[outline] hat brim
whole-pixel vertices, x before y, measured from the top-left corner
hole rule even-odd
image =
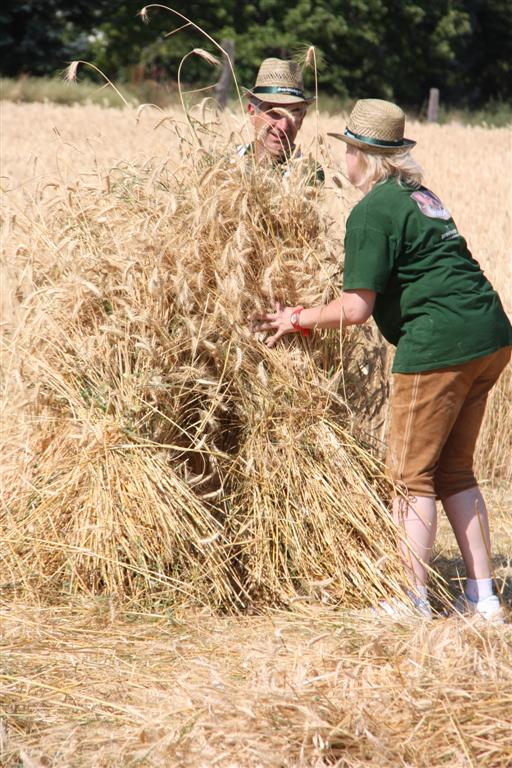
[[[307,105],[311,104],[316,100],[315,97],[299,97],[287,94],[257,94],[249,89],[243,88],[243,95],[247,97],[251,96],[258,99],[259,101],[266,102],[273,104],[280,104],[284,105],[288,104],[303,103]]]
[[[332,133],[327,133],[328,136],[338,139],[357,148],[370,153],[387,154],[393,154],[409,150],[416,146],[417,142],[409,139],[404,138],[402,144],[398,145],[377,145],[368,143],[351,137],[344,134]]]

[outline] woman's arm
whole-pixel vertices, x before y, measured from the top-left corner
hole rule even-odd
[[[344,291],[341,298],[335,300],[326,305],[319,305],[300,311],[299,322],[300,328],[307,329],[340,329],[349,325],[362,324],[369,318],[373,311],[376,297],[376,291],[362,289],[356,290]],[[266,344],[271,347],[285,334],[296,332],[290,321],[294,308],[277,304],[275,313],[269,313],[253,318],[253,332],[274,331],[273,335],[266,340]]]

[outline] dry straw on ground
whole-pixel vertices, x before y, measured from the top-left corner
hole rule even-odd
[[[24,605],[6,607],[2,613],[4,631],[1,648],[6,665],[0,677],[0,697],[10,726],[2,731],[0,751],[5,768],[40,766],[112,768],[140,765],[149,768],[204,768],[215,765],[224,768],[345,768],[413,766],[417,768],[507,768],[511,765],[510,714],[512,707],[511,628],[478,627],[452,618],[434,624],[397,623],[316,608],[297,614],[222,619],[188,613],[185,621],[120,616],[98,600],[78,603],[65,609],[42,609]]]

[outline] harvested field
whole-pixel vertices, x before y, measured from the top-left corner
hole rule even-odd
[[[308,116],[301,141],[327,168],[327,186],[322,192],[262,175],[256,181],[228,161],[234,145],[249,140],[241,118],[196,110],[194,128],[203,147],[193,141],[183,114],[128,110],[3,104],[3,308],[0,551],[0,761],[6,768],[152,766],[264,768],[437,766],[503,768],[512,765],[512,638],[510,625],[492,628],[441,617],[429,625],[372,618],[367,607],[396,589],[400,577],[386,508],[390,490],[379,463],[386,426],[386,347],[371,327],[340,338],[326,332],[307,345],[294,338],[275,351],[267,351],[247,332],[247,315],[283,295],[305,303],[334,295],[341,288],[343,221],[358,195],[344,181],[341,143],[314,139],[340,127],[341,118]],[[510,189],[503,170],[511,150],[510,130],[412,124],[408,128],[428,182],[446,204],[510,310],[512,306]],[[479,472],[491,501],[496,581],[507,604],[512,602],[512,503],[505,490],[512,480],[512,382],[509,370],[491,395],[478,453]],[[432,582],[441,608],[443,589],[455,593],[463,574],[454,541],[443,520],[434,568],[446,583]]]
[[[401,766],[467,768],[509,768],[512,758],[510,735],[512,699],[512,624],[492,628],[457,619],[439,619],[431,624],[374,618],[366,612],[334,611],[318,602],[297,604],[293,611],[241,617],[219,617],[187,611],[181,615],[122,613],[112,601],[87,599],[52,608],[23,604],[4,604],[1,611],[3,672],[0,676],[0,699],[4,716],[3,751],[5,768],[21,765],[111,768],[115,766],[257,768],[326,768],[330,766],[395,768]],[[497,576],[507,582],[507,601],[512,599],[512,519],[510,499],[494,495]],[[455,578],[458,564],[451,535],[443,524],[438,545],[444,574]]]

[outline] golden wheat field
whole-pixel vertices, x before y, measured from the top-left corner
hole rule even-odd
[[[132,766],[191,768],[397,768],[511,768],[512,759],[512,624],[486,627],[473,620],[442,617],[447,598],[459,589],[464,570],[446,520],[441,520],[430,588],[440,615],[431,623],[374,616],[368,607],[399,590],[401,576],[388,509],[391,490],[381,463],[386,428],[389,352],[373,327],[287,340],[271,351],[249,332],[249,315],[281,299],[304,304],[331,299],[342,287],[344,221],[358,196],[345,179],[343,146],[325,135],[344,127],[344,116],[307,115],[300,144],[326,168],[326,188],[309,187],[300,171],[284,180],[266,169],[254,174],[234,159],[236,146],[252,138],[241,109],[221,116],[203,104],[184,112],[2,103],[2,377],[0,561],[0,764],[9,768],[128,768]],[[512,310],[510,130],[408,123],[428,184],[443,199],[507,307]],[[496,583],[509,610],[512,602],[512,447],[511,374],[508,370],[491,395],[478,449],[478,472],[490,503]]]

